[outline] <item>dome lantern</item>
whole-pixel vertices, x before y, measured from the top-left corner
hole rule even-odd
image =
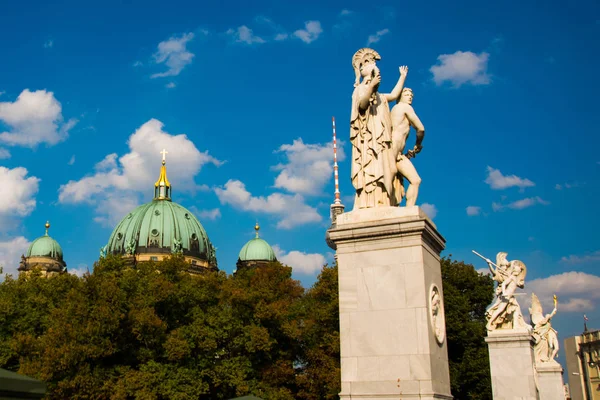
[[[168,152],[164,149],[160,152],[162,155],[162,164],[159,177],[154,186],[154,200],[171,200],[171,186],[168,180],[166,170],[166,155]]]

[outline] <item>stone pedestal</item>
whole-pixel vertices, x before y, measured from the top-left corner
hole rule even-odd
[[[488,332],[486,339],[489,349],[490,367],[493,396],[493,400],[539,400],[537,389],[534,364],[533,339],[531,333],[525,330],[519,331],[506,329]]]
[[[425,213],[417,207],[387,207],[357,210],[339,215],[335,226],[329,232],[329,238],[337,247],[339,278],[339,294],[342,389],[340,399],[451,399],[448,361],[446,344],[442,284],[439,255],[446,243]]]
[[[564,385],[562,374],[563,370],[560,364],[553,360],[548,362],[540,362],[536,363],[537,376],[538,380],[539,396],[540,400],[565,400]]]

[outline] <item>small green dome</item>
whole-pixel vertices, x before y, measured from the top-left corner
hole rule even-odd
[[[33,241],[27,250],[26,257],[49,257],[58,260],[63,260],[63,252],[61,247],[56,240],[55,240],[48,235],[48,229],[50,228],[50,224],[46,222],[46,231],[45,235],[38,238]]]
[[[239,260],[244,261],[276,261],[276,257],[274,252],[271,246],[264,240],[258,237],[258,230],[260,229],[258,224],[256,224],[255,229],[256,233],[256,237],[247,242],[242,248],[239,254]]]
[[[170,201],[156,199],[138,207],[124,217],[115,228],[110,236],[106,250],[107,254],[160,253],[181,253],[187,256],[195,257],[205,260],[212,266],[216,266],[216,259],[214,255],[214,248],[210,242],[206,232],[198,220],[190,211],[178,204]]]

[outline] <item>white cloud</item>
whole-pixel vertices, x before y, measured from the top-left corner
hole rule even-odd
[[[6,149],[2,148],[0,148],[0,159],[7,159],[11,157],[11,156],[10,152]]]
[[[353,11],[347,9],[344,9],[340,12],[340,16],[345,16],[353,14]]]
[[[46,48],[52,48],[53,46],[53,40],[51,39],[47,39],[49,40],[45,41],[43,47]]]
[[[275,41],[281,41],[285,40],[290,36],[286,33],[278,33],[274,38]]]
[[[389,29],[385,28],[376,32],[375,34],[369,35],[367,43],[367,46],[379,42],[381,38],[385,35],[389,33]]]
[[[215,220],[221,217],[221,213],[219,208],[213,208],[215,209],[205,210],[196,210],[194,211],[194,215],[201,221],[206,219],[207,220]]]
[[[0,96],[4,95],[6,92],[4,91],[0,91]]]
[[[321,194],[324,185],[332,179],[333,169],[333,147],[332,143],[320,144],[305,144],[300,137],[291,144],[283,144],[276,152],[286,153],[287,163],[274,166],[273,169],[281,171],[275,180],[275,187],[283,189],[293,193],[298,193],[306,195],[316,195]],[[338,161],[343,161],[345,157],[342,146],[338,146]]]
[[[424,203],[419,207],[429,216],[429,218],[433,220],[436,216],[438,211],[435,205],[434,204]]]
[[[553,295],[556,294],[558,299],[558,308],[559,312],[581,312],[594,309],[600,297],[600,277],[598,276],[576,271],[570,271],[544,278],[536,279],[526,283],[526,291],[529,293],[535,293],[544,307],[544,312],[549,313],[553,307],[552,303]],[[531,303],[530,294],[525,302],[523,309],[527,310]]]
[[[133,67],[139,67],[143,66],[143,63],[142,62],[138,60],[139,61],[135,61],[133,64]]]
[[[537,204],[546,205],[551,204],[538,196],[535,197],[526,198],[519,200],[515,201],[505,205],[496,202],[492,203],[492,207],[494,211],[500,211],[507,208],[519,210],[533,206]]]
[[[11,274],[15,278],[18,274],[17,269],[19,265],[21,255],[25,254],[30,244],[30,243],[24,236],[19,236],[7,241],[0,241],[0,266],[2,266],[3,270],[0,280],[3,280],[5,274]]]
[[[87,264],[78,264],[76,268],[67,268],[68,273],[81,277],[85,274],[89,272],[89,268]]]
[[[174,82],[170,82],[164,86],[167,87],[165,88],[171,89],[176,87],[176,84]]]
[[[266,197],[262,196],[254,196],[246,190],[244,183],[238,180],[229,180],[223,187],[215,188],[215,192],[220,200],[221,204],[229,204],[238,209],[260,213],[271,214],[279,217],[278,228],[287,229],[297,226],[313,222],[319,222],[323,219],[314,208],[307,205],[301,195],[290,195],[278,193],[273,193]]]
[[[292,267],[293,271],[305,275],[314,275],[321,270],[326,263],[326,259],[322,254],[316,253],[307,253],[293,250],[287,253],[281,249],[278,245],[274,245],[273,248],[277,258],[281,263]]]
[[[0,185],[3,189],[0,198],[0,220],[4,217],[13,217],[17,216],[21,217],[29,215],[36,207],[35,195],[37,194],[40,179],[34,176],[26,177],[28,173],[27,169],[22,167],[17,167],[13,169],[9,169],[5,167],[0,166]]]
[[[600,261],[600,250],[582,255],[573,255],[565,256],[561,258],[561,262],[564,263],[573,265],[574,264],[579,264],[591,262],[595,262]]]
[[[468,51],[466,52],[458,51],[453,54],[443,54],[437,57],[439,64],[431,66],[430,71],[433,75],[434,82],[439,85],[447,81],[451,83],[456,89],[466,83],[474,85],[485,85],[490,83],[490,77],[487,73],[487,67],[489,54],[485,52],[478,54]]]
[[[568,189],[580,187],[584,185],[585,185],[585,183],[575,182],[570,182],[572,183],[566,182],[568,183],[560,184],[556,184],[555,187],[556,190]]]
[[[140,194],[126,189],[119,191],[114,190],[114,188],[110,188],[100,194],[101,195],[94,196],[93,204],[95,204],[96,217],[94,217],[94,221],[107,228],[114,228],[116,225],[125,215],[133,210],[141,204]]]
[[[194,54],[186,49],[187,43],[194,38],[194,34],[190,32],[183,34],[179,37],[174,36],[165,41],[159,43],[157,52],[153,55],[154,59],[157,64],[164,64],[169,68],[166,72],[158,73],[151,75],[151,78],[165,77],[170,76],[176,76],[188,65],[193,61]]]
[[[237,42],[249,44],[261,44],[266,42],[264,39],[254,34],[252,30],[245,25],[241,25],[235,30],[230,28],[226,33],[232,36],[235,40]]]
[[[306,21],[305,24],[305,29],[297,30],[294,32],[294,36],[300,39],[304,42],[308,44],[318,39],[318,38],[323,31],[321,25],[319,21]]]
[[[521,178],[515,175],[505,176],[497,169],[488,166],[487,171],[488,175],[485,181],[492,189],[500,190],[505,189],[511,187],[518,187],[522,189],[535,186],[534,182],[528,179]]]
[[[53,145],[67,138],[69,130],[78,122],[75,118],[63,123],[62,109],[61,105],[54,96],[53,92],[48,92],[44,90],[31,91],[24,89],[15,102],[0,102],[0,121],[10,127],[10,131],[0,133],[0,142],[13,146],[18,145],[28,147],[34,147],[41,143]]]
[[[467,207],[466,208],[466,212],[468,216],[475,216],[480,215],[481,211],[481,207],[475,206],[469,206]]]
[[[115,153],[108,155],[95,166],[95,173],[76,181],[72,180],[59,188],[59,202],[65,204],[87,203],[95,205],[97,214],[96,221],[101,223],[110,225],[140,202],[140,193],[148,193],[158,176],[161,156],[160,152],[163,148],[168,150],[167,161],[169,181],[175,182],[177,190],[188,191],[200,189],[193,181],[194,177],[205,164],[221,165],[221,162],[206,152],[200,152],[185,134],[171,135],[163,130],[163,123],[155,119],[151,119],[138,128],[129,138],[128,143],[130,152],[120,157]]]
[[[72,156],[68,162],[68,165],[73,165],[75,162],[75,155],[72,155]]]

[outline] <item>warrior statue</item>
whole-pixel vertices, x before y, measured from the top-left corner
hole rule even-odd
[[[559,349],[559,344],[556,330],[553,329],[551,325],[551,320],[557,312],[557,298],[554,294],[554,308],[552,312],[544,316],[542,306],[537,296],[533,292],[532,297],[532,305],[530,309],[531,321],[533,325],[533,335],[535,342],[535,356],[536,362],[553,362],[558,353]]]
[[[392,92],[388,94],[379,93],[379,88],[381,77],[376,61],[381,59],[380,55],[374,50],[369,48],[362,48],[355,53],[352,59],[352,63],[356,76],[352,98],[352,104],[350,128],[350,138],[352,145],[351,181],[356,191],[354,209],[388,206],[398,206],[401,194],[393,189],[399,187],[396,163],[392,146],[392,122],[389,103],[396,100],[400,97],[408,69],[406,66],[400,67],[400,77]]]
[[[519,305],[516,299],[515,292],[517,288],[523,288],[527,271],[526,265],[519,260],[507,261],[507,253],[500,251],[497,255],[495,264],[490,260],[473,251],[477,255],[486,260],[493,279],[498,285],[495,292],[496,296],[495,302],[490,306],[486,312],[487,323],[486,327],[489,332],[498,329],[521,329],[530,331],[531,327],[525,322]]]

